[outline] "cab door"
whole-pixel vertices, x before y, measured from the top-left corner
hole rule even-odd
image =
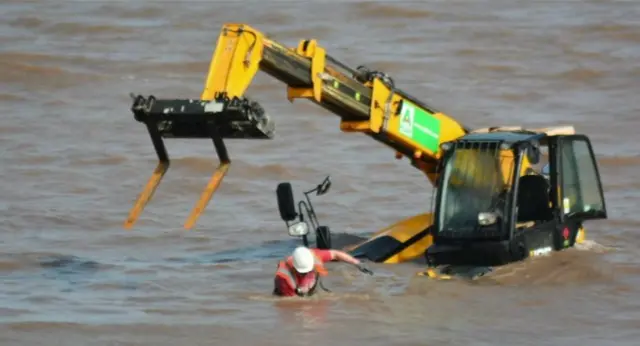
[[[570,135],[568,136],[559,136],[558,141],[556,161],[558,165],[558,188],[559,206],[562,221],[576,221],[580,222],[585,220],[606,219],[607,215],[606,206],[598,167],[589,138],[583,135]]]

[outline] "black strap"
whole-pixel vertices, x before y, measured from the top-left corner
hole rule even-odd
[[[318,280],[317,280],[319,285],[325,292],[329,292],[330,294],[331,290],[327,289],[323,284],[320,277],[318,275]]]

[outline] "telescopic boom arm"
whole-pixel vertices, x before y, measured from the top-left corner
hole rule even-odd
[[[228,23],[222,27],[210,65],[204,90],[199,100],[184,100],[135,97],[132,109],[136,120],[146,124],[159,160],[159,164],[132,209],[124,226],[130,229],[150,199],[169,166],[169,158],[162,138],[212,138],[220,163],[184,226],[190,230],[206,206],[229,168],[230,161],[223,138],[272,139],[274,134],[274,124],[258,103],[250,100],[244,94],[259,69],[287,85],[287,96],[290,102],[298,98],[308,99],[340,117],[340,129],[344,132],[361,132],[396,150],[396,158],[409,157],[413,166],[426,173],[433,185],[437,179],[436,168],[441,157],[439,144],[458,138],[469,131],[445,114],[435,110],[396,87],[392,79],[384,73],[369,70],[362,66],[354,70],[328,55],[315,39],[301,40],[297,48],[289,48],[268,38],[262,33],[245,24]]]

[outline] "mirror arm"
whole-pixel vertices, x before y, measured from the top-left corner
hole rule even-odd
[[[307,210],[309,209],[307,208],[306,207],[305,202],[301,200],[298,203],[298,208],[299,220],[300,222],[304,221],[304,213],[301,211],[303,211],[303,206],[305,207],[304,209]]]
[[[320,185],[317,186],[312,189],[305,192],[303,193],[306,195],[311,194],[311,193],[319,191]]]
[[[309,214],[309,209],[304,201],[300,200],[298,203],[298,209],[299,219],[300,223],[305,221],[304,214],[302,211],[304,206],[305,211],[306,209],[307,214]],[[309,244],[307,235],[303,235],[305,236],[302,236],[303,242],[304,247],[309,247]]]
[[[316,216],[315,211],[310,198],[309,195],[312,191],[313,193],[315,189],[313,190],[305,193],[305,197],[307,201],[309,206],[307,209],[307,213],[312,224],[313,230],[317,230],[319,223]],[[306,203],[305,206],[306,208]]]
[[[307,203],[304,202],[306,201],[299,201],[298,206],[298,207],[300,211],[300,221],[304,221],[304,213],[302,213],[303,206],[307,214],[309,220],[314,230],[316,229],[318,225],[317,220],[313,211],[313,206],[309,207]]]

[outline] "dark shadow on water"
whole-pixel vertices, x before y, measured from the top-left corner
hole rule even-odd
[[[20,261],[24,263],[22,270],[15,270],[5,276],[8,281],[27,283],[38,285],[45,285],[51,290],[66,293],[74,292],[98,284],[110,283],[117,282],[122,288],[131,289],[137,289],[137,283],[130,282],[130,278],[122,278],[120,271],[112,271],[117,265],[103,263],[93,260],[72,255],[58,254],[48,254],[26,253],[21,256]]]
[[[76,256],[68,255],[57,255],[41,258],[39,261],[40,266],[45,269],[50,269],[61,275],[68,274],[85,273],[98,271],[104,267],[95,261],[82,259]]]
[[[99,272],[105,272],[113,266],[100,263],[96,261],[82,258],[71,255],[55,254],[47,255],[36,255],[35,260],[30,267],[25,267],[24,270],[12,272],[7,278],[9,280],[26,281],[30,281],[34,280],[38,281],[43,279],[49,281],[48,285],[50,289],[57,290],[61,292],[71,292],[81,287],[100,279],[104,275],[95,275]],[[29,257],[32,255],[26,254],[25,257]],[[33,272],[32,269],[41,269]]]

